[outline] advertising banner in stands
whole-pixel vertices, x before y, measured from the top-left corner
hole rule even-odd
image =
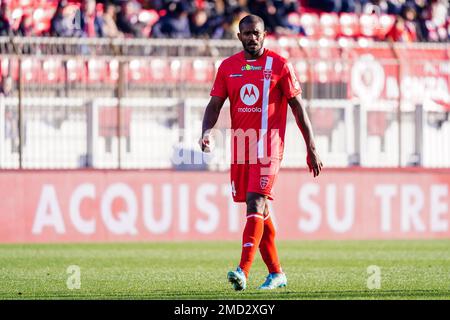
[[[385,100],[398,101],[400,94],[402,99],[402,108],[411,109],[417,104],[432,105],[441,110],[450,110],[450,65],[449,54],[446,50],[438,49],[423,49],[403,47],[393,49],[387,48],[357,48],[352,51],[352,59],[353,63],[351,69],[349,98],[358,98],[366,102]],[[401,63],[399,68],[397,57]],[[401,82],[397,80],[401,74]]]
[[[232,203],[228,172],[124,171],[4,171],[0,175],[0,243],[56,242],[82,242],[188,240],[239,240],[245,220],[245,205]],[[303,240],[308,239],[423,239],[450,238],[450,170],[392,169],[379,170],[359,169],[325,170],[316,180],[305,170],[286,170],[280,172],[274,191],[275,199],[270,206],[270,211],[274,218],[279,239]]]

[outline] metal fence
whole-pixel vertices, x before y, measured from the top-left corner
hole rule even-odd
[[[4,94],[0,94],[0,168],[161,168],[226,170],[229,157],[229,140],[226,136],[230,123],[228,105],[224,107],[217,125],[219,135],[213,155],[202,155],[196,143],[200,134],[202,116],[216,70],[222,59],[241,50],[241,45],[238,41],[176,40],[128,40],[124,43],[117,39],[0,38],[0,69]],[[434,167],[450,167],[450,152],[449,85],[450,65],[447,45],[407,45],[380,43],[360,43],[347,39],[338,42],[300,38],[267,39],[267,46],[287,57],[295,69],[302,84],[304,97],[314,128],[319,151],[326,167],[344,167],[356,165],[375,167],[417,166]],[[304,167],[306,157],[303,139],[289,110],[283,165],[287,167]]]

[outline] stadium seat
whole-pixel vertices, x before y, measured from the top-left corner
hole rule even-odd
[[[167,83],[172,84],[183,80],[185,71],[188,67],[183,60],[177,59],[170,60],[168,59],[161,58],[157,59],[152,59],[150,62],[150,79],[148,80]]]
[[[308,65],[306,61],[304,60],[299,60],[295,62],[293,62],[293,66],[295,70],[295,71],[299,78],[298,80],[302,83],[307,82],[309,74],[308,73]]]
[[[325,82],[329,81],[329,79],[330,67],[328,63],[324,61],[319,61],[314,64],[313,71],[313,81],[317,81],[321,83],[325,83]]]
[[[56,83],[63,82],[64,80],[64,69],[62,65],[62,62],[54,59],[48,59],[43,61],[42,66],[42,73],[40,77],[40,81],[43,83]]]
[[[105,61],[103,60],[91,58],[88,62],[87,64],[88,68],[88,82],[95,83],[104,81],[107,75],[107,66]]]
[[[118,60],[114,59],[112,60],[110,60],[107,64],[107,71],[106,82],[110,83],[114,83],[118,81],[119,75],[119,64]]]
[[[137,59],[133,59],[129,62],[128,67],[128,77],[127,77],[129,81],[137,83],[143,83],[147,82],[150,78],[150,72],[147,60]]]
[[[280,36],[274,39],[275,50],[278,50],[280,55],[286,58],[304,58],[304,52],[303,48],[299,44],[299,36],[295,35],[290,35],[288,36]]]
[[[297,26],[301,26],[301,17],[299,13],[295,12],[288,13],[287,20],[290,25]]]
[[[30,0],[19,0],[19,6],[24,7],[22,8],[27,8],[34,5],[35,4],[34,2],[36,1]]]
[[[362,14],[359,19],[360,25],[360,32],[362,36],[369,37],[374,37],[378,36],[379,30],[379,19],[377,15],[373,14]]]
[[[320,34],[320,24],[319,15],[314,13],[302,13],[300,19],[301,25],[304,29],[307,36],[317,38]]]
[[[320,22],[321,36],[324,37],[331,38],[335,38],[337,35],[339,31],[339,19],[337,14],[335,13],[322,13],[320,17]]]
[[[378,32],[377,34],[378,38],[382,40],[386,38],[386,35],[392,27],[395,22],[395,17],[394,15],[390,15],[384,14],[379,17],[379,25]]]
[[[40,61],[35,59],[28,58],[23,60],[22,61],[22,81],[26,83],[32,83],[30,82],[38,83],[39,81],[39,76],[41,72],[41,63]]]
[[[67,62],[66,66],[67,70],[67,80],[70,82],[81,82],[85,81],[87,77],[86,75],[87,71],[85,63],[85,61],[77,59],[69,59]]]
[[[355,37],[359,36],[359,20],[357,15],[352,13],[341,13],[339,20],[340,24],[340,35],[342,36],[351,37]]]
[[[214,65],[210,60],[200,59],[194,59],[192,62],[192,70],[193,71],[188,74],[188,80],[191,81],[198,83],[210,83],[214,78]]]
[[[17,80],[18,74],[18,70],[17,63],[15,63],[15,67],[13,61],[10,60],[12,59],[6,58],[2,58],[0,61],[0,77],[4,77],[11,76],[13,80]],[[11,64],[11,68],[10,66]]]
[[[187,62],[186,60],[174,59],[169,61],[169,68],[170,72],[167,76],[166,80],[170,83],[173,83],[183,81],[185,78],[185,72],[187,68],[186,66]]]
[[[289,59],[291,54],[290,55],[290,50],[291,46],[289,46],[290,41],[291,42],[289,37],[285,36],[279,36],[276,42],[277,44],[277,49],[279,54],[283,57],[287,59]]]
[[[167,60],[168,59],[155,58],[157,59],[152,59],[150,62],[149,75],[151,80],[154,81],[161,81],[167,77],[168,70],[169,66]]]

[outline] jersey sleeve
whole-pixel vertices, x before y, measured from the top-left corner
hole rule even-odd
[[[279,85],[281,90],[288,100],[302,93],[302,90],[299,82],[295,74],[295,72],[291,63],[286,63],[283,67],[280,80],[279,81]]]
[[[224,69],[223,63],[219,66],[213,86],[210,93],[210,96],[217,96],[226,99],[228,96],[226,81],[226,75]]]

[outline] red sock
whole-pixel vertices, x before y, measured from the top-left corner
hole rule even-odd
[[[264,221],[264,231],[260,243],[259,247],[262,258],[266,265],[268,269],[269,273],[281,273],[282,271],[281,266],[279,261],[276,247],[275,242],[275,236],[276,232],[270,215],[267,215]]]
[[[259,213],[247,213],[247,221],[243,232],[241,260],[240,261],[239,266],[243,271],[247,278],[258,247],[259,246],[264,229],[264,225],[263,214]]]

